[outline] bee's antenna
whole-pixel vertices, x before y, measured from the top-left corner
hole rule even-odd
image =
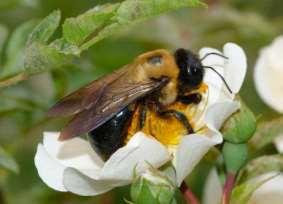
[[[222,75],[216,70],[212,67],[208,66],[203,66],[203,68],[207,68],[213,70],[221,79],[224,83],[226,87],[231,94],[233,94],[233,92],[227,83]]]
[[[216,55],[221,57],[225,59],[229,59],[229,58],[219,53],[215,52],[212,52],[208,53],[201,58],[200,61],[202,61],[206,58],[211,55]]]

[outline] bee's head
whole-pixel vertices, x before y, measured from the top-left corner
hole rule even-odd
[[[191,52],[191,51],[180,48],[176,50],[175,55],[175,60],[180,70],[178,79],[179,81],[179,87],[183,89],[191,89],[191,90],[199,87],[202,82],[204,75],[204,69],[198,56]]]

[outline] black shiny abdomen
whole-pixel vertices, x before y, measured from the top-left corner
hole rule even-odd
[[[118,113],[111,119],[99,127],[93,130],[88,134],[88,138],[91,144],[97,153],[98,153],[106,159],[112,155],[117,149],[123,146],[125,137],[125,127],[127,123],[131,117],[132,113],[132,111],[130,111],[128,107],[127,107]]]

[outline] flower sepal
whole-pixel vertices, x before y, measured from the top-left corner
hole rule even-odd
[[[174,185],[166,175],[154,168],[149,168],[145,173],[139,176],[135,176],[135,177],[131,186],[131,198],[133,203],[145,204],[145,203],[168,204],[179,204],[185,203],[181,193],[176,185]]]
[[[247,142],[253,135],[256,129],[256,119],[254,115],[250,109],[242,102],[244,101],[239,100],[241,105],[241,108],[227,119],[224,123],[222,127],[221,131],[223,134],[224,140],[233,143],[238,144]]]

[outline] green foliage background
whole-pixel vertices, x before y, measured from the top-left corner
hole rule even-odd
[[[56,203],[80,204],[95,203],[124,203],[124,198],[129,198],[129,192],[128,187],[119,188],[104,195],[91,198],[85,198],[67,193],[58,193],[49,188],[39,179],[33,162],[36,146],[41,140],[42,132],[48,130],[60,130],[65,121],[61,119],[49,119],[45,117],[46,110],[62,96],[96,78],[130,62],[137,55],[146,51],[158,48],[166,48],[172,51],[178,47],[185,47],[195,51],[204,46],[209,46],[220,48],[226,41],[232,41],[241,45],[247,51],[249,66],[248,76],[240,94],[246,103],[259,119],[262,128],[251,142],[250,147],[253,156],[263,153],[276,153],[269,138],[274,138],[277,133],[282,131],[282,120],[277,120],[280,116],[264,105],[255,92],[252,76],[253,68],[259,49],[271,42],[273,38],[283,33],[283,2],[279,0],[207,0],[208,8],[186,8],[177,10],[132,26],[114,31],[112,36],[97,43],[78,57],[73,58],[58,69],[52,69],[46,72],[34,75],[23,81],[11,86],[0,88],[0,199],[0,203],[17,204],[35,203],[39,204]],[[98,4],[121,2],[122,1],[64,0],[0,0],[0,78],[8,77],[23,70],[23,48],[32,29],[40,19],[44,18],[57,8],[61,11],[62,19],[76,16],[88,10]],[[188,179],[193,189],[200,197],[204,180],[212,161],[207,156],[198,166]],[[269,125],[265,122],[273,119],[268,123],[275,124],[277,129],[272,132],[263,131]],[[48,42],[60,38],[62,30],[61,25]],[[260,150],[257,146],[259,140],[261,145]],[[0,87],[4,84],[0,81]]]

